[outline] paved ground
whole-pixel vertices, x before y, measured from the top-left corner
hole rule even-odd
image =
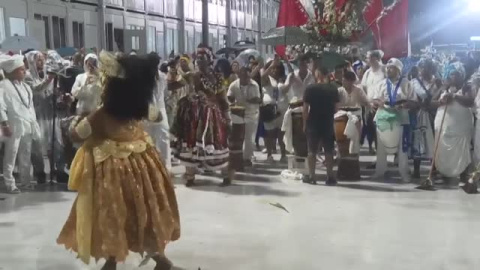
[[[184,187],[179,179],[176,190],[180,206],[182,222],[182,239],[168,247],[167,254],[176,265],[176,269],[201,270],[324,270],[417,270],[467,270],[480,269],[480,257],[479,253],[480,197],[467,195],[457,189],[442,189],[436,192],[423,192],[414,189],[414,184],[395,184],[395,177],[382,183],[367,181],[341,183],[338,187],[312,186],[279,178],[282,168],[259,163],[250,173],[238,175],[236,185],[226,188],[216,187],[220,180],[214,177],[202,176],[197,187],[191,189]],[[56,245],[55,240],[69,212],[75,193],[65,192],[63,186],[47,187],[13,197],[0,193],[0,270],[51,270],[100,269],[100,265],[85,266],[75,259],[75,255]],[[133,254],[119,269],[137,269],[142,258]],[[281,203],[289,213],[270,204]],[[141,269],[154,269],[152,262]],[[361,158],[366,162],[372,158]]]

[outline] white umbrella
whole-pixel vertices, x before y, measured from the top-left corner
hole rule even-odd
[[[15,36],[9,37],[4,40],[1,44],[1,49],[4,51],[24,51],[30,49],[37,49],[40,47],[39,42],[32,37],[20,36]]]
[[[279,27],[277,28],[273,28],[264,34],[261,40],[263,44],[268,45],[274,46],[281,45],[297,45],[309,43],[309,35],[306,31],[299,27]]]

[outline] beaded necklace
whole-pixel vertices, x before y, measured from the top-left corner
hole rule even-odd
[[[212,71],[208,71],[208,73],[212,74],[215,79],[213,82],[206,74],[202,73],[201,72],[200,79],[200,80],[205,91],[210,91],[216,94],[221,92],[223,87],[223,81],[220,74],[213,73]]]

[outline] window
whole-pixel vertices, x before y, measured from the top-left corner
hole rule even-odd
[[[185,53],[190,53],[194,52],[194,36],[192,32],[188,31],[186,31],[185,34],[186,35],[185,42]]]
[[[49,17],[47,16],[43,16],[40,14],[34,14],[34,19],[40,21],[36,23],[42,23],[44,24],[45,38],[45,44],[47,49],[51,49],[52,48],[51,43],[50,36],[50,30]]]
[[[54,16],[52,16],[53,44],[55,49],[56,48],[65,47],[66,45],[66,36],[65,23],[65,19]]]
[[[17,18],[11,17],[9,21],[10,21],[10,35],[12,36],[16,35],[21,36],[26,36],[26,26],[25,19],[21,18]]]
[[[74,22],[76,21],[72,22],[72,26],[73,30],[72,29],[73,35],[73,46],[76,48],[83,48],[84,46],[84,24],[80,22]]]
[[[163,14],[163,1],[161,0],[147,0],[147,6],[146,10],[150,13]]]
[[[161,56],[159,57],[165,58],[165,51],[164,36],[164,32],[162,31],[157,31],[156,34],[156,43],[157,49],[156,47],[157,53]]]
[[[4,8],[0,8],[0,42],[1,42],[6,38],[5,27],[5,21],[4,12]]]
[[[166,48],[166,53],[169,55],[175,54],[178,53],[178,37],[176,29],[168,28],[167,27]]]
[[[123,0],[106,0],[105,3],[106,4],[110,4],[119,6],[123,6]]]
[[[201,45],[199,44],[203,43],[202,36],[202,32],[198,31],[195,31],[195,44],[194,42],[195,46]]]
[[[115,41],[116,48],[113,49],[116,49],[123,52],[124,50],[124,29],[122,28],[114,28],[113,31],[114,43]]]
[[[154,52],[156,51],[156,28],[153,26],[148,26],[147,29],[147,53]]]
[[[105,26],[106,45],[107,52],[108,51],[114,51],[114,44],[113,25],[112,23],[106,23]]]
[[[132,45],[132,49],[135,50],[140,50],[140,36],[136,35],[133,35],[131,38]],[[135,25],[129,25],[129,29],[134,30],[144,30],[144,27],[139,26]],[[148,44],[147,45],[148,47]]]

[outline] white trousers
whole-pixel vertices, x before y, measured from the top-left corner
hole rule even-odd
[[[379,138],[378,130],[377,133],[377,141],[376,162],[376,166],[375,177],[383,177],[387,169],[388,162],[387,161],[387,154],[385,146]],[[407,181],[410,179],[409,172],[408,161],[408,157],[407,153],[402,151],[402,137],[401,135],[398,144],[397,158],[398,162],[398,169],[403,181]],[[403,126],[400,129],[401,134],[403,134]]]
[[[168,120],[166,117],[166,113],[163,108],[162,113],[164,115],[164,119],[159,123],[147,123],[146,129],[149,134],[152,138],[158,151],[159,151],[162,158],[165,166],[167,170],[171,170],[172,167],[171,162],[171,155],[170,138]]]
[[[258,121],[254,121],[249,121],[245,123],[245,135],[243,151],[243,156],[244,160],[251,160],[254,155],[254,153],[255,137],[258,125]]]
[[[16,187],[15,180],[13,176],[13,172],[15,167],[16,160],[18,160],[18,165],[19,173],[21,180],[22,184],[30,184],[31,178],[31,155],[32,135],[28,134],[20,137],[11,137],[6,139],[5,144],[5,152],[3,162],[3,171],[5,183],[8,188]]]
[[[477,119],[475,126],[474,139],[474,159],[473,157],[474,163],[474,167],[479,166],[480,162],[480,119]]]

